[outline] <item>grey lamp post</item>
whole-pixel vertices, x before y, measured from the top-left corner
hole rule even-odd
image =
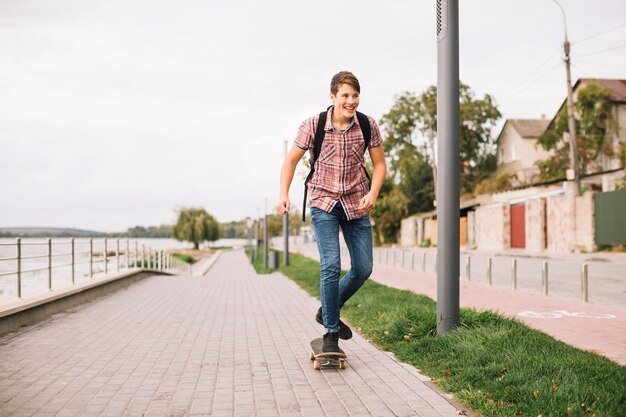
[[[458,0],[437,0],[437,126],[438,130],[437,147],[437,230],[438,260],[436,264],[437,278],[437,334],[444,334],[455,328],[459,322],[459,216],[460,210],[459,201],[459,178],[460,170],[459,141],[460,125],[459,102],[459,65]]]

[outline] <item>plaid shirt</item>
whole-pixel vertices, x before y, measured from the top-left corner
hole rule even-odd
[[[358,120],[355,116],[347,129],[343,131],[336,130],[332,124],[332,106],[328,111],[325,129],[325,136],[318,159],[315,164],[315,172],[308,185],[309,199],[309,207],[315,207],[330,213],[339,200],[342,204],[348,220],[358,219],[367,215],[364,211],[358,210],[359,202],[368,192],[368,181],[363,167],[365,146],[364,138]],[[312,159],[315,133],[319,118],[319,114],[304,121],[300,127],[295,140],[295,145],[304,150],[309,150]],[[371,135],[370,148],[382,146],[382,137],[376,121],[371,117],[367,115],[371,128]]]

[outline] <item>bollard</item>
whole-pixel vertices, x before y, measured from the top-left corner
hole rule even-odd
[[[543,294],[547,296],[548,294],[548,262],[543,260],[542,276]]]
[[[512,259],[511,274],[511,281],[512,289],[517,289],[517,259],[513,258],[515,259]]]
[[[72,284],[75,284],[75,239],[71,237],[71,276]]]
[[[470,255],[467,255],[466,260],[466,276],[468,281],[471,281],[471,259]]]
[[[48,285],[49,291],[52,291],[52,240],[51,238],[47,238],[47,246],[48,250],[47,255],[48,266],[47,264],[48,280]]]
[[[490,256],[487,261],[487,276],[488,284],[491,285],[492,285],[492,259]]]
[[[588,302],[588,264],[583,264],[581,270],[581,289],[582,301],[584,302]]]
[[[17,238],[16,241],[16,248],[17,252],[16,256],[17,268],[17,298],[21,300],[21,238]]]

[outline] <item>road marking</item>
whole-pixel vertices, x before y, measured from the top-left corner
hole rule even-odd
[[[565,317],[586,318],[601,319],[614,319],[617,317],[613,314],[603,313],[597,314],[581,312],[571,312],[564,310],[555,310],[547,312],[537,312],[529,310],[518,313],[518,316],[529,318],[552,319],[560,318]]]

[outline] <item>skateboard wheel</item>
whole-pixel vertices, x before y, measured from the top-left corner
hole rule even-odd
[[[315,354],[312,352],[310,352],[310,360],[314,360],[315,358]]]
[[[319,370],[321,369],[321,365],[320,361],[316,360],[314,362],[314,368],[315,370]]]
[[[345,360],[341,360],[339,364],[339,368],[342,369],[346,369],[347,365],[347,362]]]

